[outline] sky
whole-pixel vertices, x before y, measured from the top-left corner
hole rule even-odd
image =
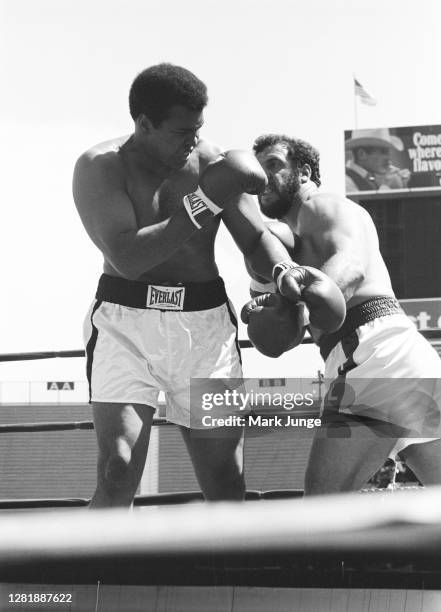
[[[127,103],[129,86],[138,72],[150,65],[164,60],[185,66],[207,83],[210,99],[202,136],[226,148],[249,149],[255,137],[266,132],[281,132],[306,139],[320,149],[322,181],[326,191],[344,191],[344,130],[359,127],[403,126],[441,123],[440,113],[439,28],[441,8],[440,0],[269,0],[199,0],[155,2],[136,0],[0,0],[1,80],[0,116],[2,183],[0,238],[3,298],[0,302],[0,353],[82,349],[82,323],[101,272],[101,256],[87,236],[78,217],[71,195],[72,170],[77,157],[92,145],[133,131]],[[246,376],[311,376],[322,366],[316,347],[304,346],[277,360],[256,357],[255,351],[245,351]],[[84,378],[84,360],[56,360],[40,362],[0,364],[0,380],[79,380]],[[217,242],[217,258],[236,310],[248,299],[248,279],[239,252],[224,230]],[[374,108],[353,101],[353,73],[379,102]],[[246,337],[242,326],[239,337]]]

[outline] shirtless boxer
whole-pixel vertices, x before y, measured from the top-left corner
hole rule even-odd
[[[135,124],[133,133],[92,147],[79,158],[74,171],[73,188],[75,203],[87,233],[104,256],[104,269],[95,298],[85,322],[87,369],[99,452],[97,486],[91,507],[131,506],[144,468],[152,421],[160,390],[165,391],[168,419],[179,425],[201,487],[207,500],[244,498],[242,449],[244,432],[235,426],[220,438],[215,430],[203,430],[196,436],[190,435],[190,378],[238,378],[242,377],[236,318],[214,259],[214,243],[221,217],[242,252],[262,275],[271,278],[272,265],[288,257],[285,247],[266,230],[253,199],[245,193],[255,193],[266,184],[265,174],[253,155],[243,152],[229,152],[219,158],[222,149],[199,138],[207,96],[205,84],[185,68],[161,63],[144,70],[132,83],[129,98],[130,112]]]
[[[304,291],[303,266],[313,266],[335,281],[345,297],[347,309],[346,320],[339,330],[331,333],[311,327],[311,331],[325,361],[325,378],[331,382],[324,406],[322,428],[316,431],[306,472],[305,493],[312,494],[356,490],[363,486],[389,456],[401,455],[423,484],[441,484],[440,408],[441,404],[441,361],[435,351],[404,314],[395,298],[387,269],[380,254],[377,233],[369,214],[353,201],[320,190],[319,154],[310,144],[284,136],[266,135],[255,140],[254,151],[268,178],[267,188],[258,195],[261,210],[267,217],[280,220],[269,225],[287,247],[295,261],[291,270],[275,269],[280,294],[286,294],[286,280],[298,280],[300,297]],[[267,311],[265,325],[274,327],[275,322]]]

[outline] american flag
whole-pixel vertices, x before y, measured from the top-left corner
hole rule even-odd
[[[361,102],[368,105],[373,106],[377,104],[377,100],[370,95],[366,90],[354,76],[354,94],[360,98]]]

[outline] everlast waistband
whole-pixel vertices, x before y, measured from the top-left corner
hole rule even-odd
[[[394,298],[384,296],[372,298],[364,302],[349,309],[347,312],[345,320],[341,328],[335,332],[323,335],[319,341],[320,352],[323,359],[326,360],[333,348],[345,337],[362,325],[383,316],[397,314],[404,314],[399,302]]]
[[[96,294],[96,300],[109,302],[133,308],[162,310],[169,311],[196,311],[205,310],[217,307],[228,301],[223,280],[219,277],[211,281],[203,282],[193,282],[181,284],[148,284],[103,274],[100,278]]]

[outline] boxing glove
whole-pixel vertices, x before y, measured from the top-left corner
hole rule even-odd
[[[184,206],[194,224],[199,228],[215,215],[220,214],[230,199],[243,193],[257,194],[265,188],[267,181],[266,174],[254,155],[245,151],[237,150],[231,150],[223,153],[215,160],[209,163],[200,176],[198,189],[193,193],[187,194],[183,200]]]
[[[326,333],[330,333],[340,328],[346,315],[346,303],[342,293],[334,281],[321,271],[309,266],[297,266],[293,261],[275,265],[273,272],[274,279],[281,294],[293,302],[304,301],[309,310],[310,323],[313,327]]]
[[[279,294],[267,293],[260,295],[246,303],[242,309],[241,314],[242,321],[248,325],[248,336],[255,348],[264,355],[275,358],[298,345],[302,342],[306,328],[305,311],[303,303],[294,304]]]
[[[267,183],[267,177],[262,167],[254,155],[246,151],[238,150],[231,150],[223,153],[215,160],[207,165],[206,169],[201,173],[199,184],[204,193],[212,200],[220,206],[227,200],[244,192],[252,194],[260,193],[265,187]]]

